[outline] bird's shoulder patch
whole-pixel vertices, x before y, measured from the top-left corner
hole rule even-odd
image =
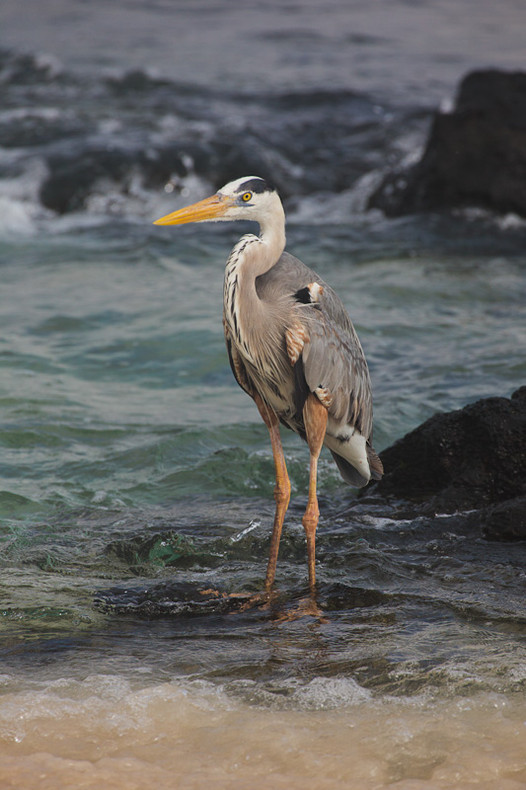
[[[302,288],[298,289],[293,295],[296,301],[303,304],[316,304],[319,302],[324,289],[318,282],[311,282]]]
[[[310,340],[308,330],[300,320],[297,318],[285,332],[286,346],[290,363],[293,367],[298,360],[306,343]],[[298,309],[302,305],[313,305],[316,309],[320,310],[319,302],[324,289],[318,282],[310,282],[305,286],[297,290],[292,296],[298,304]]]

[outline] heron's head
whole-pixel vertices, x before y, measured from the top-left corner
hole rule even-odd
[[[264,225],[273,220],[279,219],[283,222],[283,211],[280,199],[275,189],[262,178],[253,176],[238,179],[227,184],[214,195],[201,201],[167,215],[155,221],[156,225],[169,225],[208,221],[252,220]]]

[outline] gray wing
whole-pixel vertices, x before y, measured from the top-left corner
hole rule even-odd
[[[318,311],[314,308],[308,316],[307,323],[310,342],[306,343],[302,355],[303,369],[306,382],[311,392],[326,391],[326,397],[330,404],[328,411],[335,421],[356,427],[367,440],[372,432],[372,402],[370,378],[364,354],[359,339],[340,299],[329,286],[324,285],[324,291],[320,298]]]
[[[365,357],[360,342],[343,304],[335,292],[318,275],[289,253],[284,252],[274,267],[256,280],[258,295],[265,300],[276,302],[286,293],[290,296],[290,304],[294,305],[294,295],[310,283],[317,281],[324,289],[316,303],[297,305],[296,312],[308,331],[310,342],[306,343],[297,365],[301,363],[301,370],[296,371],[297,388],[301,389],[303,379],[311,393],[321,389],[327,390],[330,397],[329,414],[338,422],[355,426],[368,440],[372,431],[372,401],[370,379]],[[302,402],[302,394],[298,392],[298,403]]]

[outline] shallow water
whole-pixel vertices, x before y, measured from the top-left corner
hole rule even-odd
[[[490,4],[405,5],[380,18],[379,6],[332,4],[331,15],[306,2],[281,7],[273,20],[254,4],[239,15],[217,3],[181,4],[175,19],[164,2],[115,4],[51,3],[35,8],[32,27],[9,0],[2,9],[3,44],[53,56],[2,55],[0,75],[6,96],[0,115],[1,422],[0,503],[0,783],[1,787],[222,788],[516,788],[526,787],[526,685],[525,545],[487,543],[476,521],[459,533],[454,515],[402,520],[344,486],[328,456],[320,463],[319,604],[323,616],[290,619],[307,594],[302,518],[307,480],[307,451],[295,435],[282,434],[294,489],[277,571],[277,596],[268,609],[239,610],[242,600],[202,591],[257,593],[263,582],[272,516],[273,463],[265,428],[228,369],[221,325],[222,264],[243,227],[152,228],[152,219],[213,190],[226,165],[275,170],[284,194],[288,218],[288,248],[334,285],[348,307],[370,362],[375,398],[375,446],[382,450],[431,415],[490,395],[508,396],[525,381],[525,224],[515,217],[496,218],[479,211],[388,220],[364,207],[387,163],[417,157],[430,116],[424,107],[448,97],[465,68],[482,65],[518,66],[522,59],[521,4],[503,3],[496,26]],[[44,200],[50,176],[84,158],[95,168],[108,151],[121,156],[112,176],[93,180],[59,212]],[[180,168],[163,182],[147,168],[177,142]],[[154,64],[164,77],[156,81],[143,70]]]

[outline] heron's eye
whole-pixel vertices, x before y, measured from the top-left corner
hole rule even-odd
[[[245,202],[249,202],[252,198],[252,192],[248,191],[242,195],[242,201]]]

